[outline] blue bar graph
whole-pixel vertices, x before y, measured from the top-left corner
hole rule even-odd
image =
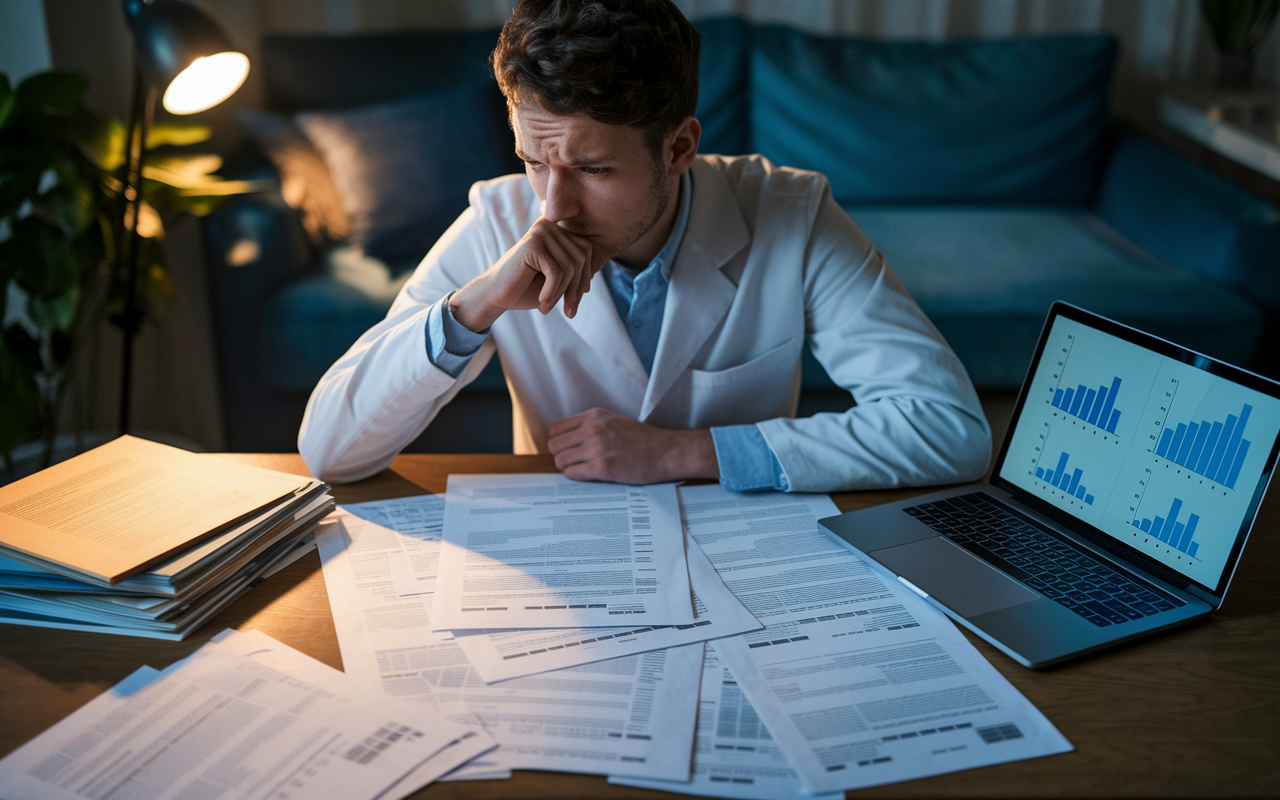
[[[1094,495],[1087,493],[1086,487],[1081,484],[1083,470],[1076,468],[1072,470],[1068,469],[1069,454],[1063,451],[1059,458],[1057,467],[1053,469],[1047,469],[1043,467],[1036,467],[1035,474],[1037,479],[1044,481],[1066,493],[1083,501],[1089,505],[1093,505]]]
[[[1156,447],[1155,454],[1233,490],[1240,471],[1251,442],[1243,437],[1243,432],[1252,411],[1251,405],[1244,404],[1240,415],[1228,414],[1226,421],[1179,423],[1172,429],[1166,426]]]
[[[1132,522],[1133,526],[1184,553],[1194,558],[1198,550],[1198,545],[1193,538],[1199,519],[1198,515],[1190,513],[1186,522],[1179,522],[1178,517],[1182,510],[1183,500],[1175,498],[1166,517],[1157,516],[1153,519],[1144,518],[1140,520],[1136,518]]]
[[[1115,377],[1111,385],[1094,388],[1087,387],[1082,384],[1068,390],[1056,389],[1052,403],[1053,406],[1086,422],[1110,433],[1115,433],[1115,429],[1120,417],[1120,411],[1113,406],[1122,381],[1119,377]]]

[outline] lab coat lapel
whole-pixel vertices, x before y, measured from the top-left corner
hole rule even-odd
[[[750,235],[731,188],[719,172],[699,159],[692,167],[692,205],[687,229],[673,265],[658,347],[639,419],[643,421],[650,415],[698,353],[730,308],[737,286],[720,270],[730,259],[750,243]]]
[[[617,368],[625,378],[635,385],[637,394],[644,392],[649,379],[614,305],[608,284],[602,270],[592,277],[591,289],[582,299],[575,317],[571,319],[564,315],[562,302],[556,310],[567,323],[586,343]]]

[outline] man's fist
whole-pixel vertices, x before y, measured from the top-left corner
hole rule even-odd
[[[547,315],[563,297],[566,316],[574,317],[584,294],[589,291],[592,277],[603,265],[594,258],[591,240],[565,230],[543,217],[535,222],[520,240],[484,273],[454,293],[449,310],[461,324],[475,332],[486,330],[506,310],[536,308]]]
[[[695,478],[719,479],[719,471],[710,430],[669,430],[639,422],[607,410],[596,408],[551,425],[549,432],[548,446],[560,470],[570,479],[604,481],[636,485],[658,483]]]

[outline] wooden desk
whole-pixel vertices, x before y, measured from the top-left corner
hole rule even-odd
[[[1219,797],[1280,795],[1280,529],[1280,508],[1274,499],[1267,503],[1224,608],[1205,622],[1110,652],[1040,672],[1025,669],[973,636],[980,651],[1076,745],[1076,752],[853,792],[868,797]],[[175,643],[0,625],[0,756],[10,752],[146,663],[160,669],[185,656],[223,627],[260,630],[337,668],[342,666],[318,559],[311,553],[251,591],[185,643]],[[489,473],[555,471],[549,457],[410,455],[398,458],[389,471],[359,483],[334,488],[339,502],[354,502],[444,491],[449,472]],[[521,771],[512,780],[433,784],[416,795],[426,798],[655,798],[674,795],[607,785],[603,777]],[[834,497],[841,510],[852,510],[912,495],[912,491],[847,493]],[[306,474],[298,455],[227,455],[231,459],[268,468]]]

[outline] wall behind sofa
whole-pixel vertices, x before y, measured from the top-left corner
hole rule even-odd
[[[1212,73],[1211,51],[1199,17],[1199,0],[675,0],[691,18],[737,13],[758,21],[786,23],[816,33],[930,39],[1105,31],[1118,37],[1122,49],[1112,101],[1114,113],[1149,131],[1157,131],[1155,109],[1160,89],[1165,85],[1207,80]],[[214,361],[198,225],[180,225],[169,241],[177,301],[159,326],[149,326],[139,339],[134,427],[174,434],[211,450],[223,447]],[[416,29],[495,28],[509,15],[511,0],[190,0],[215,18],[253,59],[261,36],[268,33],[348,33]],[[124,117],[129,104],[131,42],[117,0],[43,0],[53,66],[84,71],[91,76],[89,104]],[[87,427],[114,428],[119,340],[113,328],[101,330],[98,399],[82,406]],[[239,136],[231,115],[235,107],[262,107],[260,72],[251,71],[247,85],[229,102],[196,118],[215,129],[214,147],[228,150]],[[1258,59],[1258,79],[1280,85],[1280,27],[1264,45]]]

